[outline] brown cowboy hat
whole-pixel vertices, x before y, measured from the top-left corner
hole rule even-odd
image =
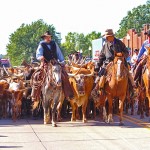
[[[48,37],[52,37],[52,34],[48,31],[46,31],[41,37],[41,38]]]
[[[145,35],[150,36],[150,28],[148,31],[144,33]]]
[[[114,36],[113,30],[111,29],[106,29],[104,34],[103,37],[105,36],[106,37],[110,36]]]

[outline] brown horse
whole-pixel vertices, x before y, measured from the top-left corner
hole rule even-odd
[[[149,103],[148,106],[147,116],[149,116],[150,102],[150,47],[144,47],[148,50],[147,51],[148,56],[147,54],[146,66],[145,71],[142,76],[143,82],[144,82],[145,90],[146,94],[145,92],[147,98],[148,98]]]
[[[126,96],[128,80],[128,71],[125,65],[124,59],[125,61],[125,59],[122,53],[116,53],[115,56],[114,60],[111,65],[109,63],[109,67],[107,69],[107,80],[105,84],[105,90],[106,96],[108,100],[109,106],[108,112],[108,116],[107,121],[108,123],[113,122],[112,114],[113,100],[113,99],[118,98],[119,98],[119,102],[120,120],[120,125],[123,125],[122,119],[123,115],[123,104]]]

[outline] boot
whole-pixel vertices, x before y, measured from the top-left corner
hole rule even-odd
[[[98,83],[94,83],[94,87],[92,91],[91,92],[91,96],[95,99],[99,98],[98,97],[99,84]]]
[[[134,80],[135,82],[138,78],[139,74],[141,74],[142,70],[142,63],[139,63],[135,70],[134,76]]]
[[[106,77],[104,75],[100,77],[99,86],[100,89],[104,89],[104,85],[106,80]]]
[[[142,70],[143,66],[146,62],[147,58],[146,54],[145,57],[144,55],[141,61],[140,61],[135,70],[134,79],[134,81],[136,81],[140,73],[141,76],[142,74]]]

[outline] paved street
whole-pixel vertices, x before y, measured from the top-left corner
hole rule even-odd
[[[114,124],[105,124],[104,122],[97,120],[98,121],[89,120],[88,123],[84,124],[80,121],[74,122],[73,123],[68,120],[58,123],[58,127],[53,127],[50,125],[43,125],[43,120],[28,120],[24,119],[14,122],[8,119],[6,120],[0,120],[0,149],[4,149],[4,150],[8,149],[27,150],[46,150],[44,149],[51,150],[150,150],[150,124],[145,122],[149,119],[147,117],[142,121],[136,118],[131,120],[131,117],[125,116],[124,120],[125,126],[118,126],[118,117],[114,115]]]

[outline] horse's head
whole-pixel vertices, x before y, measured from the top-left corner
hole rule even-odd
[[[49,74],[50,72],[51,79],[50,79],[52,83],[53,81],[53,84],[57,86],[61,86],[62,85],[62,81],[61,77],[62,75],[62,69],[59,63],[57,61],[56,63],[52,62],[54,63],[50,63]]]
[[[125,59],[123,53],[115,53],[114,64],[115,71],[117,78],[120,77],[124,76],[124,75],[125,61],[124,63]]]
[[[147,51],[147,55],[145,55],[146,63],[146,71],[148,75],[148,78],[150,78],[150,47],[149,46],[145,46],[145,47]]]
[[[147,55],[150,56],[150,46],[145,46],[145,47],[147,51]]]

